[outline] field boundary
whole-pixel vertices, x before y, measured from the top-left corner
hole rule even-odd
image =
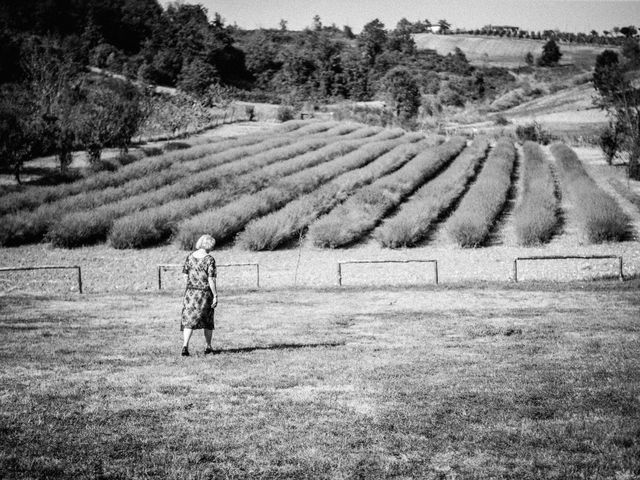
[[[434,263],[434,278],[436,286],[439,282],[438,277],[438,265],[437,260],[433,259],[413,259],[411,260],[353,260],[339,261],[337,264],[337,285],[342,287],[342,265],[349,264],[371,264],[394,263]]]
[[[620,281],[624,281],[623,268],[623,257],[618,255],[550,255],[546,256],[536,256],[514,257],[513,278],[514,282],[518,283],[518,261],[553,260],[580,259],[619,259],[619,277]]]
[[[76,265],[72,266],[60,266],[46,265],[44,266],[20,267],[0,267],[0,272],[21,271],[46,270],[69,269],[73,269],[77,270],[77,280],[79,293],[82,294],[83,293],[82,284],[82,280],[81,267]]]
[[[234,267],[255,266],[256,270],[256,287],[260,289],[260,267],[259,263],[232,263],[228,264],[217,264],[216,268]],[[158,290],[162,290],[162,272],[166,270],[178,268],[182,268],[184,266],[181,264],[161,264],[157,266],[158,278]]]

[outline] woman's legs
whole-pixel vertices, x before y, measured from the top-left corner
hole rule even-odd
[[[190,328],[183,328],[183,347],[188,347],[188,346],[192,333],[193,330]]]
[[[212,334],[212,330],[210,329],[204,329],[204,334],[206,342],[206,346],[207,348],[211,348]]]

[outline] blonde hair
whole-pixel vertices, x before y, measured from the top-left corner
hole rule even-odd
[[[203,249],[207,251],[212,251],[215,246],[216,241],[215,240],[211,235],[202,235],[198,240],[195,245],[196,249]]]

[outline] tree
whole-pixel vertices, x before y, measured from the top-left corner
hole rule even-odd
[[[377,56],[384,51],[387,41],[387,34],[385,30],[385,25],[380,20],[376,19],[364,25],[363,30],[358,39],[358,43],[363,52],[364,56],[370,65],[374,64]]]
[[[615,133],[615,138],[610,134],[606,141],[610,142],[613,138],[617,142],[620,137],[620,149],[627,152],[629,160],[628,165],[628,177],[635,179],[640,179],[640,88],[636,87],[627,76],[626,66],[621,65],[615,52],[606,50],[596,57],[596,64],[594,74],[594,86],[601,97],[600,106],[607,110],[612,119],[611,131]]]
[[[445,34],[451,29],[451,25],[447,20],[443,19],[442,19],[438,21],[438,25],[440,30],[440,33]]]
[[[32,140],[29,134],[29,129],[24,120],[21,119],[19,114],[9,105],[3,103],[0,107],[0,167],[13,172],[17,182],[21,184],[20,173],[21,169],[24,162],[29,159],[32,149]]]
[[[534,62],[534,58],[532,53],[531,52],[527,52],[527,53],[525,56],[525,63],[529,66],[533,66]]]
[[[287,31],[288,23],[285,19],[281,19],[279,23],[279,28],[281,32],[285,32]]]
[[[418,84],[409,70],[403,67],[397,67],[386,74],[382,81],[383,88],[388,104],[393,110],[396,117],[402,121],[407,120],[416,116],[419,108],[421,99]]]
[[[640,66],[640,44],[637,38],[627,37],[624,41],[622,47],[622,54],[628,61],[630,67],[634,68]]]
[[[389,50],[396,51],[406,54],[413,54],[416,50],[416,45],[412,35],[412,24],[407,19],[403,18],[398,23],[395,30],[394,29],[388,37],[387,45]]]
[[[184,67],[180,73],[177,86],[184,91],[201,97],[207,90],[209,86],[219,81],[219,76],[215,67],[199,58],[195,58]]]
[[[322,23],[321,18],[317,13],[313,18],[313,30],[317,32],[321,31],[323,27]]]
[[[620,29],[620,33],[622,33],[625,37],[630,38],[634,37],[637,33],[637,29],[633,26],[628,26]]]
[[[348,25],[344,25],[343,28],[343,33],[346,38],[350,40],[352,40],[356,38],[355,34],[353,32],[352,28]]]
[[[543,47],[542,55],[538,60],[538,66],[556,66],[562,56],[562,54],[559,47],[553,38],[552,38],[547,41]]]
[[[145,113],[142,107],[141,96],[137,89],[127,82],[109,79],[97,84],[88,85],[79,93],[74,114],[74,127],[77,137],[89,154],[89,160],[92,165],[97,165],[100,160],[102,150],[106,147],[116,147],[125,152],[130,145],[132,138],[145,118]]]

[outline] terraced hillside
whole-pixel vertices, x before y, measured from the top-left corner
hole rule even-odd
[[[579,224],[587,242],[622,241],[635,235],[630,217],[616,207],[617,199],[596,188],[587,171],[580,168],[580,159],[567,145],[554,145],[549,156],[535,144],[527,144],[524,151],[516,149],[511,139],[505,137],[492,144],[480,137],[471,142],[462,137],[442,138],[345,122],[298,121],[285,124],[272,132],[244,135],[234,139],[216,138],[184,150],[141,159],[115,172],[105,172],[59,187],[25,187],[24,191],[1,195],[0,244],[4,247],[49,242],[55,247],[71,248],[104,243],[117,249],[146,248],[171,243],[190,250],[199,236],[209,232],[220,243],[251,250],[272,250],[284,247],[305,236],[315,248],[342,248],[365,242],[377,242],[383,249],[441,244],[444,237],[450,246],[475,247],[494,242],[502,228],[513,228],[505,224],[517,194],[518,204],[514,212],[519,244],[544,244],[562,233],[561,212],[560,192],[578,206]],[[546,205],[547,223],[540,225],[540,205]],[[545,181],[538,185],[533,182],[544,174]],[[447,236],[439,233],[446,224]]]

